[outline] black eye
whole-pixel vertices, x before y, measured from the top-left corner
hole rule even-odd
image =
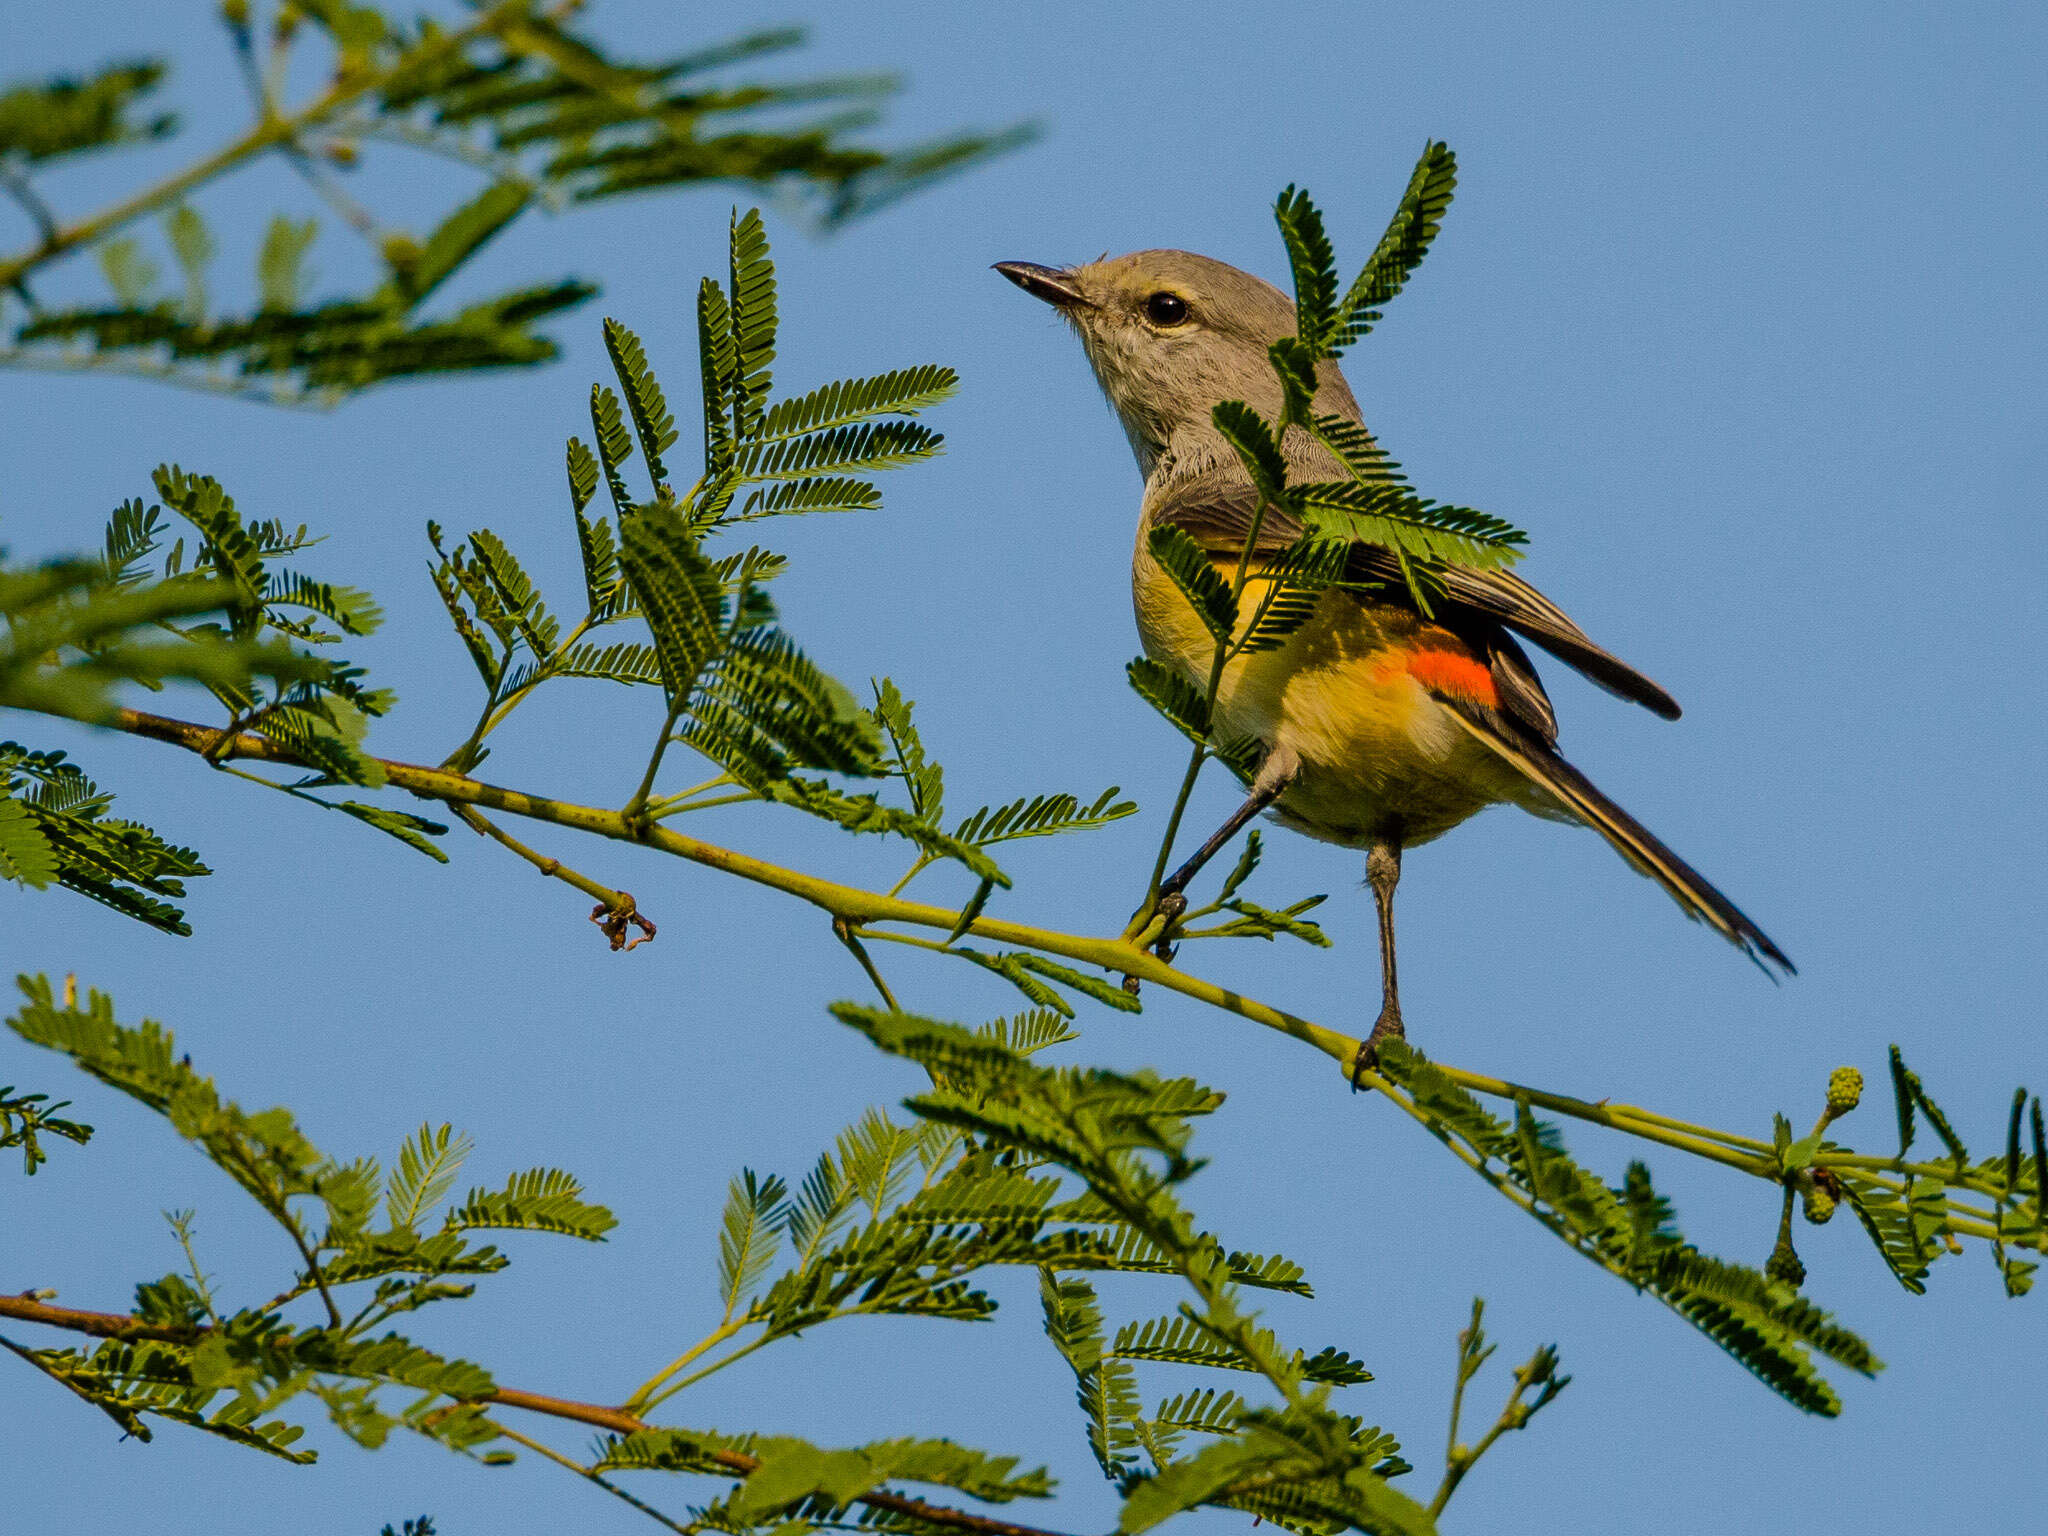
[[[1164,326],[1178,325],[1186,320],[1188,315],[1188,305],[1181,297],[1169,292],[1153,293],[1146,301],[1145,310],[1148,318],[1156,324]]]

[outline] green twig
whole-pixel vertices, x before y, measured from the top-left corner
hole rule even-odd
[[[652,1505],[640,1499],[618,1484],[605,1477],[594,1468],[585,1466],[545,1444],[511,1429],[487,1416],[483,1421],[501,1437],[520,1445],[589,1481],[663,1526],[683,1536],[696,1536],[693,1528],[679,1523]]]
[[[893,1011],[900,1011],[900,1007],[875,963],[852,926],[843,919],[834,918],[833,933],[856,958],[876,988],[886,1006]]]

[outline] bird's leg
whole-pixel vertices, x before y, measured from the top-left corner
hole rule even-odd
[[[1299,759],[1293,752],[1277,747],[1269,750],[1245,800],[1219,828],[1186,861],[1160,884],[1155,911],[1167,912],[1169,923],[1186,910],[1185,890],[1199,872],[1251,820],[1274,803],[1284,793],[1299,772]]]
[[[1383,999],[1382,1009],[1370,1033],[1358,1052],[1353,1075],[1376,1065],[1379,1043],[1388,1038],[1406,1038],[1399,1003],[1392,901],[1401,872],[1401,844],[1397,837],[1385,837],[1373,843],[1367,860],[1367,879],[1375,895],[1380,941]]]

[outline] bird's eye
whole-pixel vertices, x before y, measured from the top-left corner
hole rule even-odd
[[[1188,317],[1188,305],[1184,299],[1170,292],[1156,292],[1145,301],[1145,311],[1150,321],[1162,326],[1173,326],[1183,323]]]

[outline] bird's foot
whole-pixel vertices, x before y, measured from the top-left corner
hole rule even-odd
[[[1186,897],[1177,890],[1163,889],[1156,897],[1134,913],[1121,937],[1128,942],[1144,941],[1148,945],[1169,938],[1173,927],[1186,912],[1188,905]]]
[[[1169,891],[1162,894],[1152,903],[1136,912],[1121,937],[1127,942],[1142,943],[1159,959],[1170,964],[1176,955],[1178,946],[1173,940],[1173,929],[1187,909],[1187,900],[1179,891]],[[1122,984],[1125,992],[1134,997],[1139,993],[1139,977],[1126,974]]]
[[[1369,1035],[1360,1046],[1352,1065],[1350,1076],[1354,1091],[1360,1087],[1362,1075],[1377,1068],[1380,1046],[1388,1038],[1405,1039],[1405,1027],[1397,1004],[1390,1000],[1384,1006]]]

